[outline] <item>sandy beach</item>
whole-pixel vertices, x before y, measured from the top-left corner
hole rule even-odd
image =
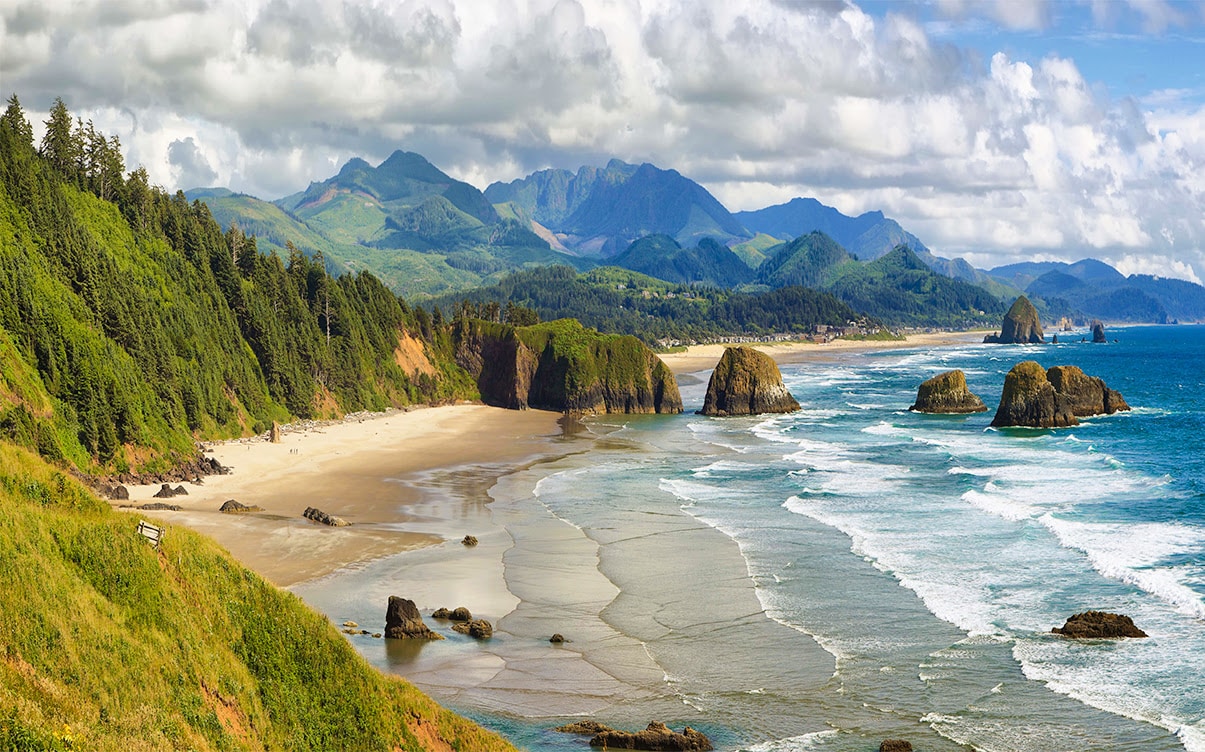
[[[411,508],[421,495],[405,478],[441,469],[493,465],[511,466],[558,451],[551,442],[562,433],[559,414],[545,411],[511,411],[493,407],[468,404],[385,413],[304,430],[286,430],[279,444],[252,438],[214,445],[208,453],[231,470],[231,474],[205,477],[202,484],[182,483],[188,494],[163,501],[183,507],[180,511],[133,511],[147,517],[189,526],[216,539],[243,563],[279,586],[285,587],[390,554],[442,542],[440,535],[409,530],[406,523],[414,518]],[[353,523],[348,527],[327,527],[301,517],[309,505]],[[130,504],[152,503],[159,486],[130,486]],[[264,510],[246,514],[223,514],[217,510],[229,498]]]

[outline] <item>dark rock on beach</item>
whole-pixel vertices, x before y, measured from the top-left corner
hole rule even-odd
[[[307,507],[303,513],[303,517],[322,524],[335,527],[350,526],[350,523],[343,519],[326,513],[316,508],[311,507]]]
[[[646,729],[635,733],[610,729],[598,732],[589,742],[591,747],[601,747],[605,749],[654,750],[690,751],[695,750],[710,750],[714,748],[706,736],[688,726],[680,733],[673,731],[660,722],[652,721]]]
[[[183,508],[178,505],[159,502],[153,502],[129,507],[149,511],[179,511]]]
[[[472,621],[472,615],[468,608],[462,606],[449,611],[446,607],[437,608],[432,614],[433,618],[464,622]]]
[[[445,638],[427,627],[413,601],[396,596],[389,596],[386,619],[385,637],[391,639],[428,639],[439,640]]]
[[[492,625],[487,621],[483,619],[475,619],[473,620],[463,621],[453,624],[452,629],[457,632],[479,639],[485,639],[491,637],[493,632]]]
[[[228,499],[219,509],[220,512],[228,514],[236,514],[263,511],[262,507],[255,505],[245,505],[233,499]]]
[[[168,483],[163,483],[159,491],[154,494],[152,498],[171,498],[182,495],[188,495],[187,491],[182,485],[178,485],[174,490]]]
[[[771,357],[753,348],[739,346],[726,349],[711,376],[701,414],[713,416],[730,416],[793,412],[799,409],[799,405],[784,385],[780,371]]]
[[[555,633],[550,637],[549,642],[555,644],[561,644],[566,641],[563,635],[559,633]]]
[[[988,409],[981,399],[970,391],[967,387],[964,371],[954,370],[933,377],[921,383],[919,387],[916,402],[909,409],[916,412],[947,414],[959,414],[983,412]]]
[[[1052,633],[1059,634],[1069,638],[1086,639],[1121,638],[1125,637],[1144,638],[1149,635],[1137,627],[1129,616],[1099,611],[1087,611],[1069,617],[1064,626],[1052,629]]]
[[[984,339],[984,343],[1013,344],[1042,344],[1044,340],[1044,334],[1041,327],[1039,315],[1034,305],[1023,295],[1016,299],[1004,317],[1000,334],[990,334]]]
[[[461,542],[464,546],[468,547],[472,547],[478,545],[478,540],[475,536],[471,535],[465,535]]]

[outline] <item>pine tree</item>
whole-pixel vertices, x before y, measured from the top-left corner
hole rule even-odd
[[[64,177],[72,180],[76,179],[76,169],[81,149],[77,134],[73,129],[71,116],[61,97],[56,99],[50,111],[50,118],[45,122],[46,131],[41,142],[40,152],[57,172]]]
[[[22,107],[15,92],[8,100],[8,105],[4,113],[0,118],[0,126],[9,129],[13,136],[21,143],[31,147],[33,143],[33,135],[32,126],[26,118]]]

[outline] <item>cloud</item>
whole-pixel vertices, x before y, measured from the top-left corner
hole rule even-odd
[[[130,164],[144,163],[154,180],[170,189],[213,182],[272,199],[332,175],[352,155],[379,162],[397,147],[418,151],[452,174],[478,184],[519,177],[535,169],[600,164],[612,156],[674,168],[708,186],[732,209],[755,208],[801,195],[814,196],[849,213],[881,208],[941,253],[1005,262],[1017,256],[1144,258],[1171,274],[1204,276],[1205,209],[1205,112],[1158,85],[1147,99],[1111,101],[1070,59],[997,53],[986,58],[915,20],[915,5],[890,4],[885,15],[870,15],[852,3],[784,0],[503,0],[486,4],[457,0],[212,0],[11,0],[0,14],[0,71],[32,112],[62,95],[71,110],[121,138]],[[942,0],[937,8],[955,23],[1041,30],[1068,7],[1039,2]],[[1193,22],[1168,3],[1135,1],[1118,10],[1089,4],[1101,29],[1138,19],[1153,30]]]
[[[190,137],[172,141],[167,150],[167,161],[171,165],[175,184],[184,187],[212,187],[219,175],[212,167],[197,145],[194,138]]]

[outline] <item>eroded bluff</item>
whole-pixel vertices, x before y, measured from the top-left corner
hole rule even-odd
[[[513,409],[535,408],[580,413],[680,413],[683,408],[678,386],[672,372],[652,351],[635,337],[624,335],[605,335],[585,328],[575,320],[565,319],[524,327],[518,327],[472,319],[458,319],[452,328],[456,362],[474,378],[485,403]]]

